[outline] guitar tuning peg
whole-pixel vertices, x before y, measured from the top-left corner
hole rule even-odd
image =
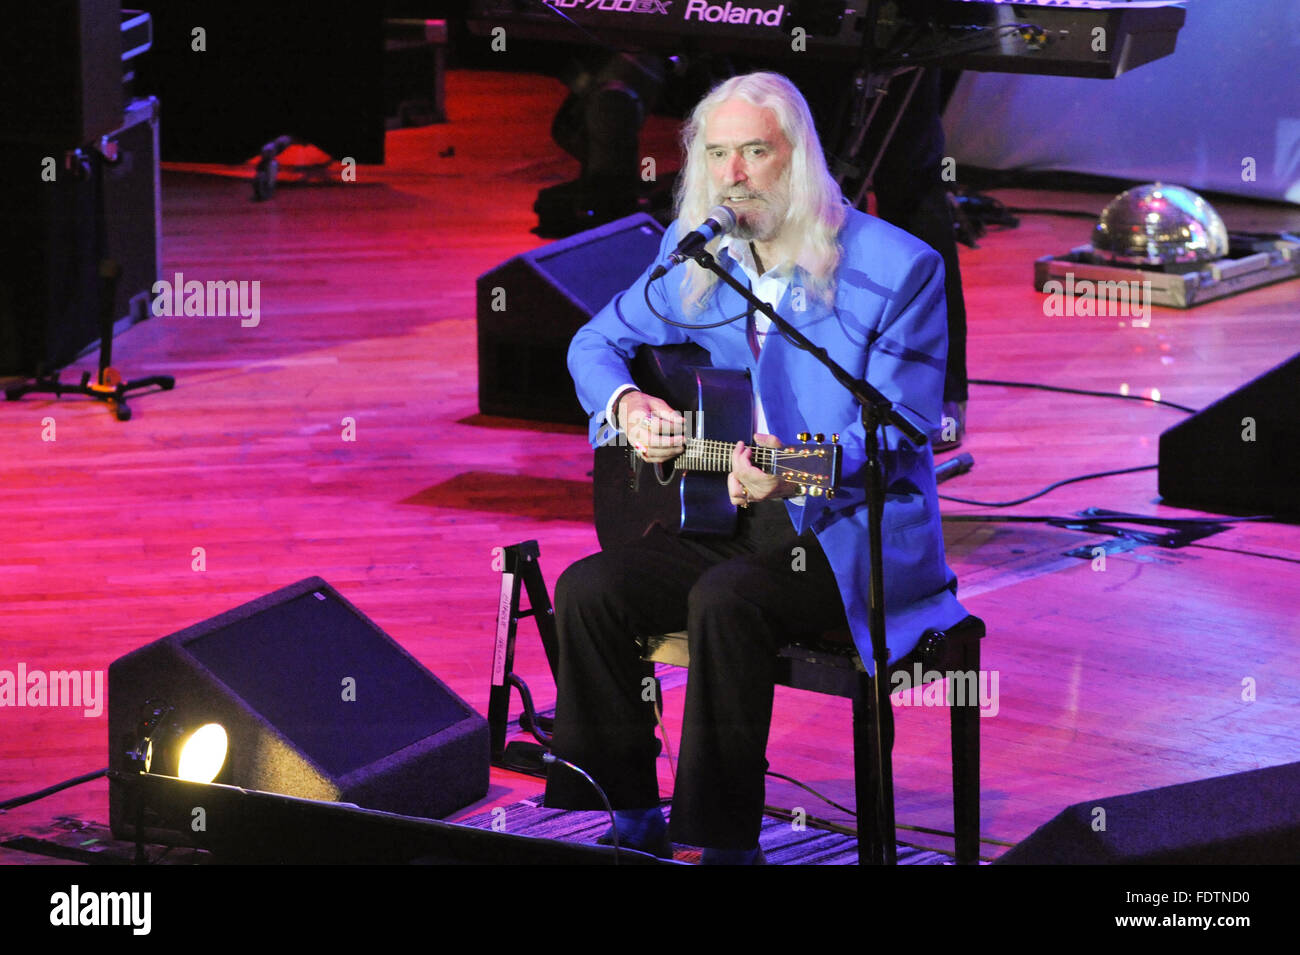
[[[819,486],[814,486],[809,489],[809,494],[814,497],[820,497],[825,493],[823,489]]]
[[[798,433],[797,437],[800,442],[805,443],[810,439],[810,434],[806,431]]]
[[[831,436],[831,440],[833,444],[838,444],[839,440],[839,434],[834,432]]]
[[[799,486],[801,494],[807,495],[809,492],[809,487],[806,485],[801,485]]]
[[[825,497],[829,499],[835,497],[835,492],[833,488],[827,489],[825,493]]]
[[[813,437],[816,443],[820,444],[824,443],[824,439],[825,437],[823,433],[816,433]]]

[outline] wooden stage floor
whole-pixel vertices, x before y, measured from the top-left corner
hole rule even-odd
[[[510,256],[538,245],[531,206],[538,188],[574,177],[578,167],[549,140],[549,121],[566,91],[553,79],[459,71],[447,77],[449,124],[389,133],[390,163],[358,169],[357,181],[283,186],[272,203],[252,204],[247,180],[171,169],[163,175],[164,276],[260,282],[261,320],[252,328],[233,318],[157,317],[118,337],[114,356],[126,375],[175,374],[176,390],[135,399],[133,421],[119,424],[97,402],[29,398],[0,407],[0,669],[99,669],[131,650],[304,577],[321,575],[480,711],[486,712],[499,581],[492,549],[535,537],[549,585],[568,563],[597,549],[591,521],[589,448],[580,429],[487,417],[477,413],[474,278]],[[999,674],[997,711],[981,721],[984,854],[995,856],[1073,802],[1290,762],[1300,757],[1300,528],[1276,523],[1243,524],[1179,550],[1144,547],[1107,556],[1104,570],[1063,552],[1106,538],[1034,523],[945,523],[946,547],[967,607],[989,623],[983,665]],[[1017,230],[994,232],[960,254],[970,316],[970,375],[1150,396],[1200,408],[1292,355],[1300,341],[1300,281],[1280,284],[1185,311],[1157,308],[1145,329],[1116,318],[1048,317],[1031,283],[1033,259],[1086,242],[1086,220],[1026,214]],[[973,385],[966,445],[977,466],[941,491],[986,501],[1013,499],[1075,474],[1156,463],[1158,435],[1183,415],[1155,404]],[[105,766],[107,719],[65,709],[0,709],[0,799]],[[772,768],[852,803],[848,703],[779,689],[769,754]],[[918,706],[899,710],[895,767],[899,823],[951,830],[947,713]],[[1159,504],[1154,470],[1074,484],[1000,513],[1070,515],[1090,506],[1157,515],[1193,514]],[[0,820],[0,835],[61,815],[106,821],[106,787],[102,780],[14,811]],[[1300,208],[1227,203],[1220,208],[1233,229],[1300,228]],[[1056,191],[995,190],[1007,205],[1100,210],[1110,196]],[[545,707],[555,699],[540,647],[525,622],[517,668]],[[540,793],[539,781],[494,769],[490,796],[462,816]],[[844,817],[791,785],[771,780],[767,801],[831,819]],[[675,167],[674,123],[653,118],[642,143],[662,169]],[[668,693],[667,728],[677,734],[683,693]],[[943,838],[904,830],[899,838],[943,848]],[[988,507],[945,504],[945,515],[991,513]],[[356,441],[342,440],[343,419],[355,420]],[[671,791],[670,767],[661,760],[664,793]],[[201,546],[207,569],[192,569]]]

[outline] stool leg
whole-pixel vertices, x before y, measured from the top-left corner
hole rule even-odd
[[[967,700],[963,706],[950,705],[955,846],[956,863],[963,865],[977,864],[980,821],[980,721],[978,701]],[[980,656],[978,639],[967,638],[961,653],[963,668],[978,674]]]

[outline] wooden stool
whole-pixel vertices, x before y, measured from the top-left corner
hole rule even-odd
[[[776,683],[789,687],[844,697],[853,700],[854,770],[858,820],[870,820],[875,814],[873,747],[875,708],[871,681],[847,630],[826,633],[818,640],[788,644],[779,651]],[[979,839],[979,702],[967,700],[964,705],[950,705],[955,847],[957,864],[976,864]],[[980,665],[980,641],[987,633],[983,620],[971,615],[945,631],[928,630],[912,652],[889,667],[892,687],[894,673],[906,672],[911,683],[916,662],[921,664],[922,676],[958,671],[972,674],[977,681]],[[641,639],[644,660],[684,667],[689,666],[689,638],[686,630]],[[873,826],[859,824],[859,864],[866,865],[883,857]]]

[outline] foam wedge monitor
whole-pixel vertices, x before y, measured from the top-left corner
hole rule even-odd
[[[442,817],[483,797],[488,788],[489,740],[487,721],[326,582],[313,576],[147,645],[111,663],[109,670],[109,768],[120,773],[146,771],[298,797],[341,802],[411,816]],[[201,778],[177,771],[181,748],[204,727],[220,725],[227,740],[223,766]],[[119,790],[110,783],[110,823],[120,838],[134,838],[140,819]]]
[[[1067,808],[997,860],[998,864],[1294,864],[1300,860],[1300,763],[1291,764],[1078,803]]]
[[[477,308],[479,403],[481,413],[564,423],[586,424],[587,416],[578,403],[566,359],[569,342],[580,327],[617,295],[630,287],[656,258],[664,229],[649,215],[638,213],[516,256],[477,278]]]
[[[1269,514],[1300,521],[1300,364],[1299,353],[1164,432],[1159,439],[1158,488],[1165,504],[1231,514]]]

